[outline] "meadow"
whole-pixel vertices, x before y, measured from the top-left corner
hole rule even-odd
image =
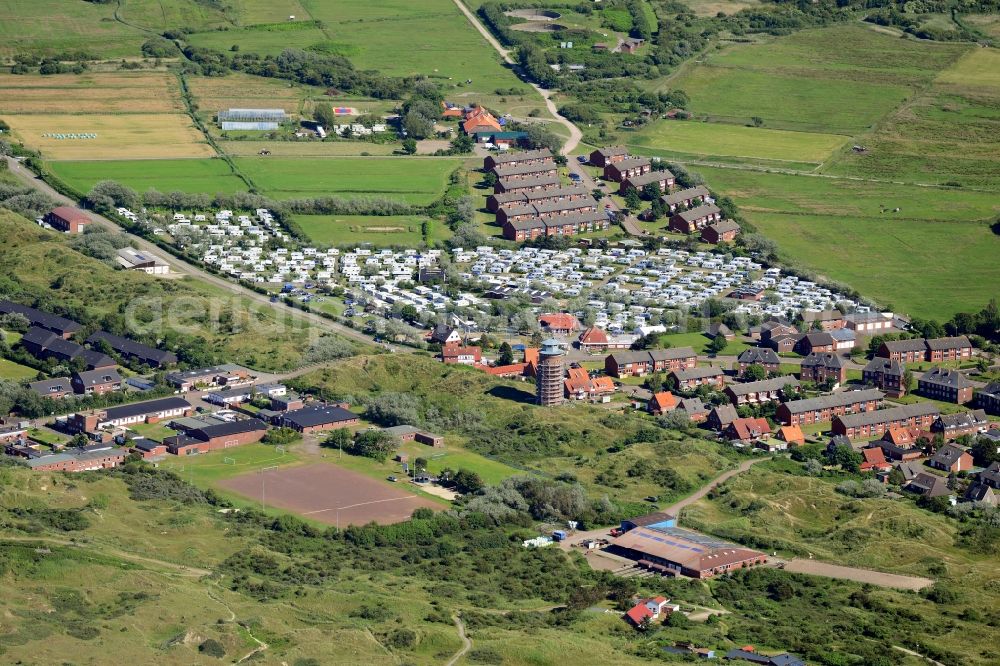
[[[377,156],[391,156],[399,149],[399,144],[380,144],[363,141],[324,141],[314,140],[292,141],[272,141],[260,140],[234,141],[219,141],[220,150],[225,154],[236,157],[256,157],[261,149],[265,148],[271,153],[270,157],[333,157],[350,156],[363,157],[368,155]]]
[[[188,117],[179,113],[165,114],[82,115],[37,113],[29,115],[6,115],[0,116],[9,123],[15,136],[50,160],[82,160],[159,159],[211,157],[214,151]],[[51,134],[94,133],[97,138],[55,138]]]
[[[690,159],[698,159],[707,156],[728,156],[746,158],[759,158],[772,161],[785,161],[813,163],[818,165],[849,140],[843,135],[788,131],[717,123],[685,122],[664,120],[650,123],[637,132],[625,136],[626,143],[640,153],[645,148],[665,149],[675,153],[688,155]]]
[[[692,112],[728,122],[747,123],[753,115],[762,118],[766,127],[852,135],[869,129],[910,96],[916,88],[927,83],[941,70],[949,66],[970,47],[962,44],[930,44],[891,37],[858,25],[843,25],[820,29],[799,31],[789,36],[771,39],[761,43],[731,45],[707,54],[702,62],[687,64],[676,76],[667,78],[662,86],[683,89],[690,95]]]
[[[262,193],[280,199],[334,195],[349,197],[385,197],[420,205],[430,203],[442,195],[447,187],[449,174],[461,164],[461,159],[443,158],[383,157],[356,157],[302,159],[241,157],[234,159],[238,169],[251,180]]]
[[[426,242],[430,244],[447,239],[450,235],[450,230],[443,222],[415,216],[316,215],[297,215],[294,220],[298,227],[314,242],[323,245],[341,245],[367,243],[377,247],[399,246],[404,247],[418,247]],[[428,227],[429,235],[424,237],[421,229],[425,223]]]
[[[972,188],[1000,191],[1000,80],[1000,56],[991,48],[971,51],[940,74],[910,102],[900,107],[871,134],[863,139],[868,152],[860,154],[847,151],[823,170],[828,172],[933,184],[954,184]]]
[[[19,52],[30,51],[43,54],[80,49],[98,53],[105,57],[140,56],[140,45],[148,37],[136,29],[113,20],[115,6],[110,4],[82,2],[65,2],[61,0],[8,0],[4,5],[4,19],[0,24],[0,56],[9,57]]]
[[[763,233],[776,241],[783,258],[858,289],[861,293],[909,314],[946,320],[957,311],[975,311],[995,295],[1000,273],[994,258],[1000,251],[1000,238],[988,229],[1000,209],[996,196],[986,193],[877,183],[854,180],[775,174],[704,167],[696,168],[715,189],[732,197],[747,217]]]
[[[93,185],[102,180],[113,180],[124,184],[141,193],[153,188],[162,192],[179,191],[193,193],[231,193],[247,190],[245,183],[233,174],[226,162],[220,159],[193,159],[189,160],[114,160],[94,162],[90,161],[57,161],[48,163],[50,170],[61,179],[81,193],[87,193]]]
[[[24,75],[0,74],[0,113],[78,114],[85,113],[167,113],[184,111],[175,77],[165,72],[143,73],[96,73],[52,75]]]
[[[234,45],[241,51],[259,53],[263,55],[276,55],[287,48],[298,48],[302,49],[321,44],[327,39],[326,33],[318,28],[310,26],[304,26],[299,29],[291,30],[264,30],[251,28],[197,33],[187,36],[187,42],[193,46],[210,48],[222,51],[229,51]]]

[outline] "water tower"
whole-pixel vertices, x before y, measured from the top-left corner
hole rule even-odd
[[[536,375],[537,399],[539,405],[560,405],[564,400],[564,390],[563,386],[564,374],[564,351],[561,343],[557,340],[551,338],[544,341],[539,352],[539,358]]]

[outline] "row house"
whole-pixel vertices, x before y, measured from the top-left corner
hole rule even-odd
[[[940,413],[937,407],[929,403],[916,403],[892,408],[835,417],[832,424],[832,430],[835,435],[843,435],[850,439],[865,438],[879,438],[892,428],[929,430],[931,426]]]
[[[963,404],[972,400],[974,383],[957,370],[935,367],[921,375],[918,381],[918,390],[925,397],[952,403]]]
[[[724,391],[732,403],[737,406],[752,404],[758,404],[781,400],[783,396],[782,391],[787,386],[792,386],[797,393],[800,388],[799,380],[792,376],[782,376],[764,380],[730,385],[726,387]]]
[[[496,167],[493,172],[498,179],[521,180],[540,176],[557,175],[557,166],[552,160],[546,162],[507,164]]]
[[[674,213],[680,206],[688,209],[704,203],[715,203],[711,198],[709,190],[703,184],[695,187],[681,190],[677,192],[663,195],[660,199],[670,213]]]
[[[629,157],[629,153],[624,146],[619,145],[617,146],[610,146],[594,150],[588,155],[588,160],[591,165],[603,168],[610,164],[623,161]]]
[[[554,218],[578,213],[593,212],[598,210],[598,203],[593,197],[589,196],[570,199],[539,202],[535,203],[508,205],[503,207],[497,212],[496,221],[501,227],[510,220],[511,222],[536,218]]]
[[[692,391],[703,385],[710,386],[718,390],[722,390],[724,386],[724,373],[721,368],[713,367],[695,367],[693,368],[686,368],[674,371],[670,375],[675,383],[677,390]]]
[[[614,377],[642,376],[656,372],[667,372],[696,367],[697,356],[691,347],[683,347],[658,350],[630,351],[615,352],[605,358],[605,369],[607,374]]]
[[[819,397],[787,402],[779,405],[776,416],[782,424],[800,426],[831,421],[835,417],[877,410],[883,405],[884,394],[875,388],[855,391],[848,391]]]
[[[816,353],[820,353],[835,352],[837,348],[837,340],[828,332],[821,331],[808,333],[799,338],[794,347],[795,351],[804,356]]]
[[[600,230],[608,229],[610,225],[609,217],[602,211],[594,210],[590,211],[573,212],[565,215],[544,218],[536,217],[506,222],[503,226],[503,234],[505,239],[517,241],[529,240],[543,236],[566,236]]]
[[[681,233],[691,233],[699,230],[722,219],[722,214],[720,209],[714,204],[703,204],[703,205],[684,211],[675,214],[670,217],[668,228],[673,231]]]
[[[741,230],[740,226],[733,220],[724,219],[707,226],[702,230],[701,239],[704,243],[715,244],[733,242]]]
[[[930,339],[918,339],[887,341],[882,343],[876,355],[880,357],[906,362],[917,362],[926,361],[936,363],[950,361],[958,361],[971,359],[973,347],[969,339],[964,335],[960,336]]]
[[[621,183],[624,179],[633,178],[652,172],[652,162],[649,158],[629,157],[624,159],[610,163],[604,167],[603,176],[605,180]]]
[[[104,343],[115,352],[124,358],[151,368],[163,368],[177,363],[177,356],[172,352],[164,351],[136,342],[132,340],[103,331],[98,331],[87,338],[86,343],[94,347]]]
[[[986,430],[990,424],[985,411],[980,409],[966,412],[942,415],[935,420],[930,429],[932,433],[941,435],[946,441],[953,440],[966,435],[975,435]]]
[[[552,201],[569,200],[592,196],[591,192],[581,185],[550,189],[522,191],[490,194],[487,199],[487,210],[495,214],[503,207],[509,205],[528,205]]]
[[[517,164],[536,164],[552,162],[554,157],[548,148],[534,150],[502,153],[496,154],[492,153],[484,157],[483,166],[483,170],[487,172],[492,171],[499,167]]]
[[[837,354],[829,352],[821,353],[817,352],[811,354],[802,361],[801,365],[800,380],[821,384],[831,380],[838,384],[845,383],[847,376],[847,370],[845,360]]]
[[[88,369],[107,369],[116,367],[115,361],[106,355],[94,350],[88,349],[49,330],[33,326],[22,336],[20,343],[27,351],[37,358],[44,359],[52,358],[60,362],[70,362],[78,358],[82,360]]]
[[[898,398],[906,394],[905,377],[905,368],[900,361],[875,356],[862,370],[862,379],[863,383],[877,387],[891,397]]]
[[[541,174],[526,178],[498,178],[494,186],[494,193],[526,192],[534,190],[555,189],[561,186],[561,181],[558,175],[554,174]]]
[[[0,315],[13,314],[19,314],[25,317],[32,326],[47,330],[65,339],[69,338],[82,328],[81,324],[72,320],[40,310],[6,300],[0,300]]]
[[[670,171],[664,170],[655,170],[643,174],[623,179],[620,184],[619,193],[624,196],[630,189],[634,189],[641,193],[646,186],[655,183],[659,188],[661,192],[666,192],[673,187],[675,180],[674,176]]]

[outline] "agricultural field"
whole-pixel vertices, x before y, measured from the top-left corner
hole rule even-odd
[[[199,114],[208,121],[212,119],[218,111],[230,108],[282,108],[288,113],[293,114],[299,112],[305,99],[322,95],[323,89],[278,79],[253,76],[236,72],[233,72],[221,77],[187,76],[186,83],[198,107]]]
[[[193,46],[209,48],[222,51],[230,51],[234,45],[241,51],[253,52],[265,55],[276,55],[287,48],[307,49],[324,43],[327,39],[326,32],[312,25],[302,24],[289,24],[276,29],[247,28],[196,33],[187,36],[186,41]]]
[[[744,158],[758,158],[770,161],[787,161],[820,164],[849,139],[843,135],[779,130],[715,123],[668,121],[655,121],[633,134],[625,135],[625,142],[639,154],[645,149],[651,148],[677,155],[679,159],[702,159],[707,156],[718,156]]]
[[[42,54],[50,54],[70,50],[85,50],[104,57],[137,57],[141,55],[140,46],[149,36],[136,29],[114,20],[115,4],[80,2],[66,2],[62,0],[8,0],[4,5],[4,19],[0,24],[0,55],[7,57],[26,51]]]
[[[1000,76],[1000,57],[994,49],[979,48],[969,52],[950,67],[941,71],[931,84],[912,100],[895,111],[871,134],[861,139],[868,151],[859,155],[849,151],[823,169],[828,172],[933,184],[956,184],[964,187],[1000,191]]]
[[[448,184],[449,175],[461,164],[461,159],[445,158],[383,157],[356,157],[303,159],[242,157],[234,159],[238,169],[253,182],[261,193],[280,199],[334,195],[349,197],[385,197],[420,205],[431,203],[443,194]]]
[[[240,25],[248,25],[265,23],[275,23],[287,21],[291,15],[304,20],[310,18],[299,0],[235,0],[232,4],[236,11]]]
[[[153,188],[162,192],[179,191],[193,193],[231,193],[247,190],[245,183],[232,173],[226,162],[220,159],[194,159],[190,160],[112,160],[96,162],[88,161],[55,161],[48,164],[51,171],[79,192],[85,193],[98,182],[104,180],[114,180],[122,183],[141,193]]]
[[[1000,253],[1000,238],[988,228],[1000,211],[1000,204],[995,195],[979,192],[874,183],[870,182],[700,167],[696,168],[715,189],[732,197],[747,217],[763,233],[777,242],[783,258],[858,289],[861,293],[909,314],[946,320],[957,311],[976,311],[996,294],[995,286],[1000,278],[1000,266],[990,258]],[[942,257],[942,248],[947,248],[947,257]]]
[[[270,157],[330,157],[353,156],[359,157],[368,156],[389,156],[399,150],[399,144],[381,144],[364,141],[334,140],[271,141],[257,140],[232,141],[221,141],[218,145],[223,153],[236,157],[257,157],[260,150],[265,148],[271,153]]]
[[[314,242],[323,245],[341,245],[361,243],[368,243],[376,247],[398,246],[403,247],[416,247],[425,243],[432,244],[450,237],[450,231],[443,222],[415,216],[316,215],[299,215],[294,217],[295,224]],[[422,232],[425,224],[429,233],[426,238]]]
[[[115,113],[175,113],[184,111],[175,76],[165,72],[145,73],[98,73],[50,75],[22,75],[0,74],[0,114],[50,114],[61,113],[72,114]]]
[[[968,44],[929,44],[889,37],[862,26],[845,25],[815,30],[806,30],[762,43],[733,45],[708,54],[703,61],[686,66],[664,85],[685,90],[691,98],[691,109],[695,114],[729,122],[746,123],[755,115],[763,119],[765,127],[853,135],[874,127],[882,118],[912,95],[916,87],[926,84],[968,50]]]
[[[199,158],[214,156],[214,151],[188,117],[179,113],[161,114],[81,115],[39,113],[30,115],[6,115],[0,116],[10,124],[13,134],[29,147],[40,151],[45,158],[52,160],[93,160]],[[97,134],[96,138],[67,138],[67,134]],[[64,135],[60,139],[52,135]]]

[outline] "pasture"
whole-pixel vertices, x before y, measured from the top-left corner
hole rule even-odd
[[[241,24],[246,25],[287,21],[289,16],[294,16],[298,19],[308,19],[308,15],[299,0],[235,0],[232,4],[236,9]]]
[[[80,49],[96,53],[103,57],[140,56],[140,46],[148,37],[138,30],[113,20],[115,4],[80,2],[66,2],[62,0],[5,0],[4,5],[4,19],[0,23],[0,56],[9,57],[17,53],[28,51],[41,54]]]
[[[153,188],[162,192],[179,191],[193,193],[231,193],[247,190],[245,183],[232,173],[228,165],[222,159],[196,159],[192,160],[157,160],[59,161],[48,163],[51,171],[79,192],[86,193],[93,185],[102,180],[115,180],[141,193]]]
[[[267,55],[276,55],[287,48],[297,48],[304,49],[322,43],[326,40],[326,34],[318,28],[304,25],[298,29],[276,30],[267,30],[250,28],[196,33],[188,36],[187,41],[194,46],[210,48],[222,51],[228,51],[234,46],[238,46],[240,51],[245,51]]]
[[[977,49],[969,52],[951,67],[944,70],[910,102],[900,107],[874,132],[862,139],[868,150],[864,155],[847,152],[825,168],[828,172],[932,184],[957,184],[968,187],[1000,191],[1000,87],[1000,57],[991,49]]]
[[[301,230],[314,242],[325,245],[341,245],[367,243],[377,247],[399,246],[416,247],[425,242],[432,244],[436,241],[445,239],[451,234],[444,222],[413,216],[316,215],[297,215],[294,220]],[[421,230],[426,222],[429,233],[426,239]]]
[[[52,160],[88,160],[157,159],[211,157],[215,153],[186,115],[174,114],[73,115],[65,114],[1,115],[9,124],[14,134],[28,146],[40,151],[45,158]],[[84,134],[95,133],[97,138],[57,138],[51,135]]]
[[[266,158],[240,157],[234,159],[238,169],[249,178],[261,192],[279,199],[332,195],[361,198],[384,197],[419,205],[428,204],[442,195],[447,187],[449,176],[463,161],[459,158],[368,157],[316,158],[312,159]]]
[[[677,76],[667,79],[664,85],[685,90],[691,98],[691,108],[696,114],[744,124],[753,116],[762,117],[766,127],[834,133],[855,134],[870,128],[968,50],[968,45],[927,43],[891,37],[858,25],[841,25],[827,28],[801,31],[789,36],[770,39],[762,43],[733,45],[707,54],[704,60],[684,67]]]
[[[175,77],[164,72],[144,73],[88,73],[80,75],[22,75],[0,74],[0,113],[50,114],[123,113],[163,113],[182,112],[183,108]]]
[[[263,499],[266,505],[296,513],[306,518],[333,525],[362,525],[373,521],[382,524],[390,524],[407,520],[415,509],[422,507],[440,509],[441,505],[424,497],[407,492],[404,485],[394,485],[384,481],[377,481],[359,473],[326,463],[316,463],[299,466],[275,469],[262,468],[257,472],[232,477],[218,482],[220,487],[259,502]]]
[[[379,144],[362,141],[307,140],[299,141],[276,141],[257,140],[253,141],[220,141],[218,145],[223,153],[231,156],[256,157],[261,149],[267,149],[271,153],[270,157],[326,157],[349,156],[390,156],[398,149],[398,144]]]
[[[784,160],[799,162],[821,163],[847,141],[847,137],[840,135],[788,131],[714,123],[674,121],[655,121],[636,133],[626,137],[627,143],[637,148],[638,153],[643,148],[649,147],[697,157],[712,156],[732,156],[742,158],[761,158],[767,160]]]
[[[871,298],[913,315],[945,320],[958,311],[979,310],[995,293],[1000,277],[1000,265],[992,258],[1000,254],[1000,238],[988,229],[1000,211],[1000,201],[991,193],[886,184],[860,181],[700,167],[696,170],[714,187],[732,197],[751,222],[763,233],[776,241],[783,257],[834,280],[845,282]]]

